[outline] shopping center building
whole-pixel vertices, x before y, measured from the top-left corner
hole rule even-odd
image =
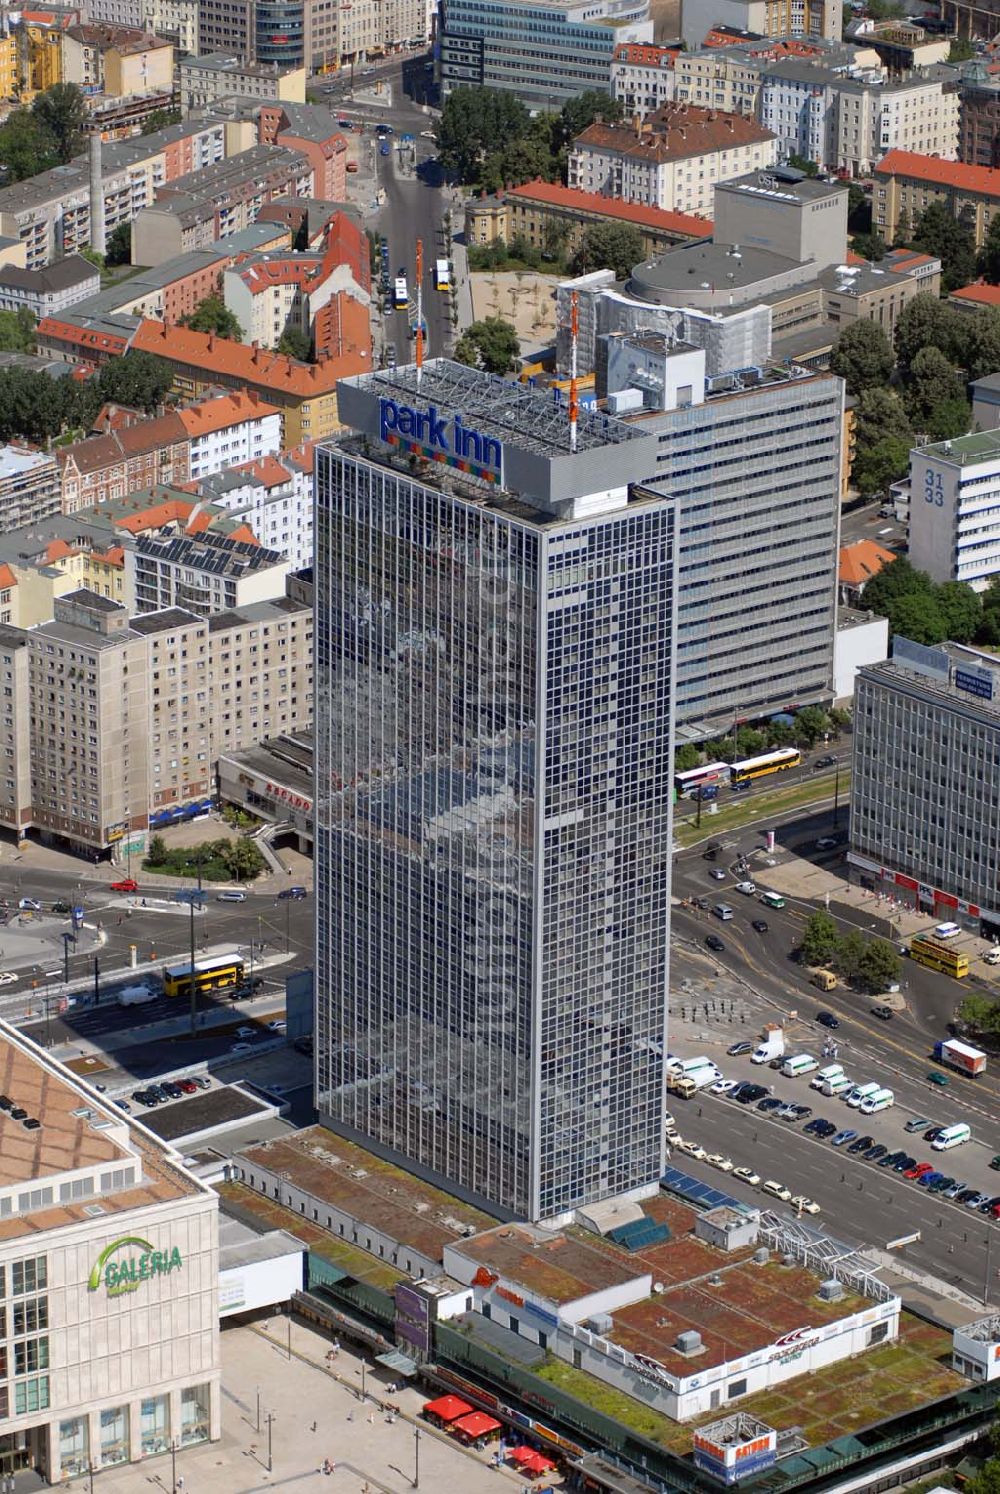
[[[187,1172],[173,1151],[10,1026],[0,1021],[0,1415],[0,1472],[33,1467],[51,1484],[219,1437],[218,1199],[214,1192]]]

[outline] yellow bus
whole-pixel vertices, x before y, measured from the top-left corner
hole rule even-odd
[[[732,763],[730,767],[730,782],[734,784],[754,779],[799,766],[801,762],[801,754],[797,749],[782,748],[741,761]]]
[[[243,982],[245,966],[243,961],[236,957],[228,957],[223,959],[196,961],[194,965],[194,982],[196,991],[200,994],[236,986]],[[185,962],[163,969],[164,994],[168,997],[191,997],[191,961]]]
[[[968,956],[960,950],[929,936],[916,936],[911,941],[909,948],[910,957],[920,964],[958,979],[963,978],[968,975],[970,969]]]

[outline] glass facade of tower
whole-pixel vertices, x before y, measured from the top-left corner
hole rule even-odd
[[[500,1212],[540,1218],[654,1182],[662,1171],[663,1057],[666,1034],[671,843],[671,729],[675,572],[673,500],[642,494],[616,511],[573,521],[537,513],[522,502],[453,482],[431,485],[349,443],[317,451],[316,663],[317,1104],[327,1123]]]

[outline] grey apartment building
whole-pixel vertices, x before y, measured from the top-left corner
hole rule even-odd
[[[602,1198],[644,1195],[656,1187],[663,1160],[663,1057],[666,1038],[672,817],[671,767],[676,546],[674,500],[634,485],[651,464],[653,441],[645,434],[596,412],[582,416],[574,452],[566,413],[540,392],[437,359],[418,373],[411,367],[340,381],[340,418],[360,434],[317,450],[315,688],[317,977],[317,1104],[323,1123],[500,1215],[548,1219]]]
[[[891,660],[862,669],[857,676],[854,715],[849,863],[852,879],[931,915],[955,921],[989,936],[1000,935],[1000,659],[953,643],[930,649],[896,636]]]

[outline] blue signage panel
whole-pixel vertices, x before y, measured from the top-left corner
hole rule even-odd
[[[954,669],[953,682],[956,688],[986,700],[992,700],[993,696],[994,677],[991,670],[975,666],[966,666]]]

